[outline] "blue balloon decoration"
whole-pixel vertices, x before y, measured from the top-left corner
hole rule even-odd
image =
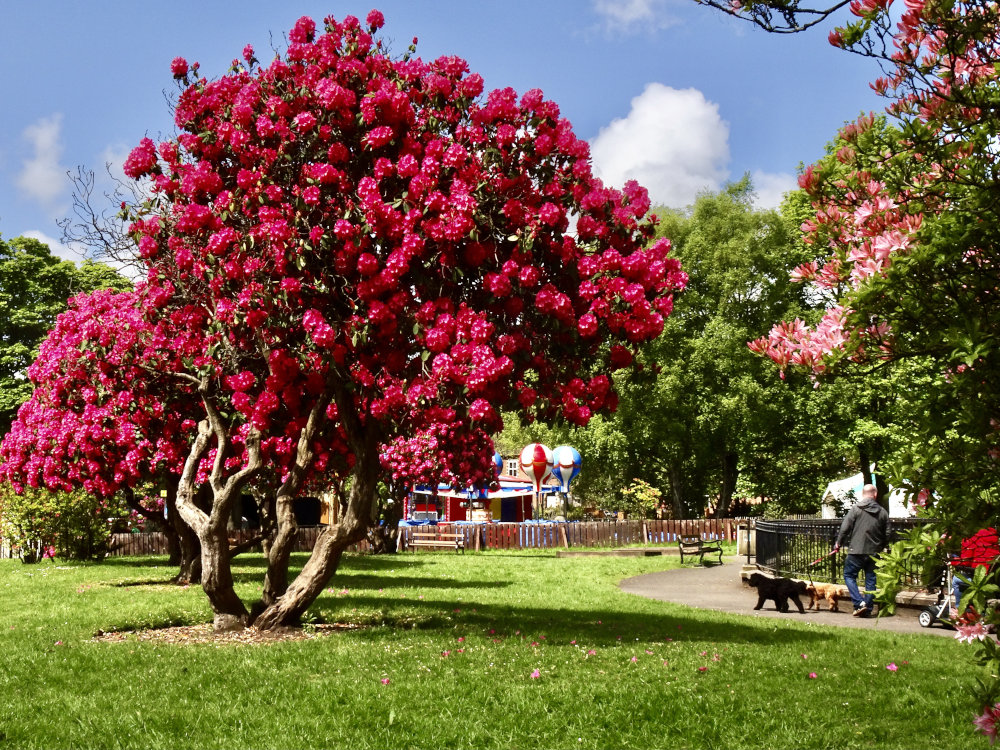
[[[568,487],[571,481],[575,479],[580,473],[582,465],[582,458],[579,452],[573,447],[566,445],[562,445],[555,448],[553,452],[554,465],[552,471],[553,473],[564,487]]]

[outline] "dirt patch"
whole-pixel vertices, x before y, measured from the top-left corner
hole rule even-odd
[[[252,627],[239,631],[216,633],[210,623],[196,625],[167,627],[133,631],[97,632],[91,640],[97,642],[124,643],[146,642],[178,645],[199,644],[225,645],[230,644],[261,645],[293,641],[309,640],[330,635],[339,632],[357,630],[361,626],[349,623],[312,624],[299,628],[280,628],[272,630],[260,631]]]

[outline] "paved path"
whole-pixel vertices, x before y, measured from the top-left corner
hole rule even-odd
[[[896,615],[876,618],[856,618],[851,615],[851,601],[840,603],[841,612],[827,611],[825,600],[821,601],[819,611],[806,609],[805,614],[799,614],[792,602],[789,614],[777,612],[772,601],[768,600],[760,611],[752,610],[757,600],[756,590],[742,584],[740,575],[745,557],[725,558],[724,564],[704,567],[690,566],[633,577],[621,582],[620,587],[624,591],[654,599],[706,609],[745,615],[757,618],[787,618],[797,622],[907,633],[918,633],[952,637],[954,632],[940,625],[922,629],[917,620],[918,608],[897,607]],[[804,606],[808,606],[808,596],[803,601]]]

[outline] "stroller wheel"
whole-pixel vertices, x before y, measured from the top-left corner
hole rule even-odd
[[[921,627],[930,627],[934,623],[935,617],[933,612],[929,609],[922,609],[918,616],[918,621]]]

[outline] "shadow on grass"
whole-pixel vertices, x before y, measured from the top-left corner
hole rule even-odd
[[[662,603],[663,613],[630,613],[612,609],[589,609],[514,607],[459,601],[390,600],[352,595],[343,602],[354,610],[363,610],[368,607],[381,613],[359,623],[370,627],[357,633],[360,638],[377,639],[385,636],[384,628],[452,633],[479,630],[493,638],[534,640],[544,634],[548,645],[565,645],[574,640],[579,643],[606,646],[639,642],[690,641],[737,644],[782,645],[806,645],[838,638],[838,634],[782,626],[774,621],[741,623],[732,621],[740,616],[717,613],[694,614],[677,605]],[[329,601],[320,600],[313,608],[327,621],[334,622],[343,617],[344,611]]]
[[[496,575],[487,557],[457,569],[439,568],[450,572],[448,576],[432,575],[437,563],[446,562],[436,555],[414,560],[412,556],[347,556],[325,592],[309,610],[324,622],[348,622],[360,626],[354,637],[376,640],[392,637],[400,629],[447,636],[457,631],[504,639],[536,639],[545,634],[548,644],[568,644],[570,640],[602,646],[640,642],[691,641],[719,643],[804,646],[842,637],[831,630],[806,629],[791,621],[751,619],[732,614],[692,610],[677,604],[649,601],[635,602],[624,592],[597,601],[594,609],[565,598],[551,606],[519,605],[504,595],[475,597],[474,591],[502,591],[526,584],[514,576]],[[233,568],[236,581],[259,583],[265,566],[263,558],[248,557]],[[138,580],[120,585],[153,585],[163,582],[163,559],[132,559],[127,563],[133,568],[158,568],[156,580]],[[309,555],[295,554],[289,577],[295,576]],[[503,558],[548,558],[552,556],[500,553]],[[177,617],[169,613],[163,622],[135,623],[150,626],[172,623]],[[431,595],[426,600],[417,596],[421,590]],[[344,597],[333,593],[346,590]]]

